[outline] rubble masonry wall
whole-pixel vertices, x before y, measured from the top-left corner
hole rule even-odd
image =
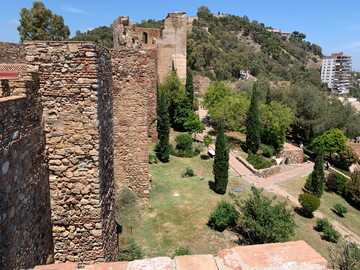
[[[6,97],[0,98],[0,211],[0,269],[10,269],[31,268],[37,265],[52,262],[53,254],[53,246],[50,210],[49,177],[47,169],[46,158],[44,154],[45,146],[45,136],[42,124],[42,108],[41,108],[37,74],[23,74],[21,79],[10,79],[12,90]],[[9,81],[5,79],[1,81]]]
[[[108,50],[92,42],[34,42],[26,42],[28,69],[40,74],[40,89],[41,93],[46,136],[46,152],[48,159],[50,178],[51,214],[52,218],[55,262],[66,261],[77,262],[81,265],[105,261],[109,262],[117,260],[117,253],[113,161],[113,109],[110,54]]]

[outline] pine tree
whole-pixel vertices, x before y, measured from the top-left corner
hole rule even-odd
[[[312,183],[311,183],[313,194],[320,198],[322,196],[324,189],[324,185],[325,179],[323,167],[324,166],[324,162],[323,149],[319,148],[317,152],[315,162],[314,169],[312,173]]]
[[[185,83],[186,94],[189,101],[191,105],[192,110],[193,109],[194,93],[193,79],[191,71],[192,70],[188,68],[187,70],[186,85]]]
[[[253,91],[251,101],[248,120],[246,128],[246,143],[247,147],[251,152],[255,154],[259,149],[260,145],[260,123],[258,107],[258,96],[257,92],[256,83],[254,83],[253,87]]]
[[[229,157],[229,150],[226,145],[227,140],[224,131],[224,126],[222,120],[218,126],[217,134],[216,138],[215,147],[215,158],[213,167],[213,171],[215,182],[215,192],[219,194],[225,194],[228,182]]]
[[[160,92],[158,95],[157,117],[157,127],[159,143],[158,153],[158,157],[160,161],[165,163],[169,162],[169,154],[170,150],[169,141],[169,137],[170,127],[168,109],[167,111],[166,101],[163,93]]]

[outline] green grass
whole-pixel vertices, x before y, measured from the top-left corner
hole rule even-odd
[[[356,234],[360,236],[360,211],[356,209],[347,203],[346,200],[336,193],[330,193],[325,191],[321,198],[321,204],[319,210],[325,217],[338,222],[346,228]],[[298,240],[302,239],[304,240],[315,249],[324,257],[329,260],[327,249],[332,244],[321,239],[322,234],[315,231],[314,228],[316,225],[316,218],[308,219],[296,214],[295,215],[296,221],[299,227],[296,231],[296,235],[292,240]],[[302,193],[302,188],[305,184],[307,176],[289,181],[280,185],[280,187],[296,198]],[[336,203],[341,203],[348,208],[348,213],[344,214],[344,218],[338,216],[333,210],[333,205]]]
[[[230,248],[237,245],[236,242],[238,238],[236,234],[227,230],[221,233],[213,231],[206,225],[210,214],[214,209],[218,201],[223,200],[233,201],[228,194],[224,195],[218,195],[211,189],[214,180],[212,173],[213,159],[205,159],[206,155],[204,151],[199,156],[191,158],[179,158],[170,156],[170,162],[166,164],[161,163],[150,165],[150,171],[152,178],[149,206],[141,218],[139,225],[133,233],[133,237],[138,244],[142,246],[144,254],[149,257],[162,256],[172,256],[177,248],[184,246],[189,246],[194,254],[217,254],[222,248]],[[242,187],[246,191],[236,196],[245,197],[250,191],[233,176],[229,177],[228,192],[233,187]],[[196,176],[192,177],[182,178],[181,175],[185,170],[186,167],[192,167]],[[204,180],[200,181],[200,176],[204,176]],[[173,196],[178,193],[180,196]]]

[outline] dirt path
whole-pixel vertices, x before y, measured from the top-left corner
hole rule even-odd
[[[286,197],[297,206],[301,206],[297,199],[293,196],[282,189],[277,185],[285,181],[286,181],[309,174],[313,169],[314,163],[310,161],[299,167],[274,175],[267,178],[260,178],[256,176],[240,162],[230,153],[229,162],[230,166],[239,176],[250,184],[255,186],[259,188],[263,188],[281,196]],[[344,237],[346,236],[348,240],[356,243],[360,246],[360,236],[358,235],[335,220],[330,220],[336,230]],[[209,133],[211,126],[206,110],[201,107],[200,106],[199,111],[200,120],[206,125],[206,130],[202,134],[198,134],[201,139],[203,139],[203,136]],[[314,216],[318,218],[322,218],[327,217],[319,211],[314,212]],[[215,151],[215,144],[209,146]]]

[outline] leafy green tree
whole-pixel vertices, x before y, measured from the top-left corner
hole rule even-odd
[[[157,21],[154,19],[148,19],[147,21],[145,20],[141,20],[141,23],[137,23],[133,25],[133,27],[137,27],[150,28],[161,28],[163,24],[161,19]]]
[[[342,131],[336,128],[332,128],[324,133],[323,135],[313,141],[314,146],[318,147],[322,147],[325,152],[331,153],[344,150],[347,148],[347,138],[343,133]]]
[[[262,194],[262,189],[258,189],[254,187],[253,193],[249,195],[249,198],[240,202],[239,201],[235,201],[240,211],[239,225],[245,233],[246,237],[248,237],[252,244],[257,244],[283,242],[288,241],[291,236],[295,235],[294,231],[297,226],[294,219],[294,216],[291,209],[287,209],[287,202],[278,202],[274,204],[276,200],[276,195],[271,199]]]
[[[224,130],[224,126],[221,121],[218,126],[217,134],[216,138],[215,147],[215,157],[213,167],[213,171],[215,182],[215,192],[219,194],[225,194],[228,182],[229,157],[229,150],[226,145],[227,139]]]
[[[231,87],[226,86],[224,83],[225,82],[217,81],[215,83],[211,83],[204,95],[204,102],[203,104],[206,109],[210,109],[215,103],[219,102],[225,98],[227,97],[231,97],[232,91]]]
[[[204,129],[205,131],[205,126],[200,120],[199,116],[195,111],[189,110],[189,116],[187,120],[184,124],[184,127],[186,131],[190,133],[194,133],[194,136],[195,138],[197,133],[201,133]]]
[[[311,187],[312,185],[311,191],[312,189],[313,194],[320,198],[321,198],[322,195],[324,190],[325,183],[324,168],[324,163],[323,150],[321,147],[317,150],[314,168],[314,169],[312,173]]]
[[[170,129],[169,116],[166,104],[164,93],[160,92],[159,95],[159,100],[157,110],[157,127],[159,143],[158,152],[158,157],[160,161],[165,163],[169,162],[169,151],[170,153],[169,137]]]
[[[76,32],[76,36],[75,36],[70,40],[77,41],[93,41],[107,48],[113,48],[113,28],[111,24],[109,28],[109,26],[101,26],[85,32],[81,33],[81,31],[77,30]]]
[[[267,105],[262,104],[259,106],[260,122],[260,131],[262,143],[263,142],[276,148],[279,148],[283,146],[285,142],[287,133],[291,130],[291,125],[293,122],[294,116],[290,108],[278,102],[274,101]]]
[[[211,146],[210,145],[213,141],[212,137],[208,135],[205,135],[203,139],[204,143],[205,146],[207,147]]]
[[[250,105],[249,114],[248,120],[246,128],[246,144],[248,148],[252,153],[256,153],[259,149],[260,145],[260,122],[259,115],[258,100],[256,87],[256,83],[254,83],[253,88],[252,96]]]
[[[70,34],[70,31],[68,26],[64,24],[64,21],[62,16],[56,14],[52,14],[51,10],[46,8],[42,2],[33,2],[33,7],[29,10],[24,7],[21,9],[20,16],[20,24],[17,28],[20,36],[20,42],[22,43],[26,40],[67,40]]]
[[[216,125],[222,120],[226,129],[240,131],[243,126],[244,128],[245,122],[246,122],[250,104],[250,102],[247,98],[245,92],[242,92],[235,96],[229,96],[222,99],[215,103],[208,111],[212,124]]]
[[[194,102],[194,93],[193,78],[192,74],[191,69],[187,68],[187,74],[185,87],[186,91],[186,95],[190,103],[191,107],[192,108],[193,108]]]
[[[184,130],[184,124],[188,121],[190,112],[192,111],[192,108],[188,98],[185,97],[181,102],[175,109],[173,122],[174,124],[174,128],[181,131]]]
[[[170,118],[173,119],[174,117],[175,110],[180,104],[186,96],[185,93],[185,87],[181,82],[180,78],[177,76],[176,71],[171,71],[171,74],[165,75],[163,83],[159,83],[159,88],[160,92],[164,93],[164,94],[168,108]]]

